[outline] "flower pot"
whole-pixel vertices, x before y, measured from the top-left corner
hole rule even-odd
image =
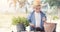
[[[54,31],[56,27],[56,23],[44,23],[44,28],[45,32],[54,32]]]
[[[25,25],[21,23],[16,25],[17,27],[17,32],[25,31]]]

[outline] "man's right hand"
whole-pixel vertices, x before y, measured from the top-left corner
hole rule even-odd
[[[34,24],[30,23],[29,22],[30,26],[34,28],[35,27]]]

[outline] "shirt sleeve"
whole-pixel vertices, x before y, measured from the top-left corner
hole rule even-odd
[[[43,21],[47,21],[47,18],[45,14],[43,14]]]
[[[32,13],[28,14],[27,19],[29,22],[30,24],[31,20],[31,14]]]
[[[45,20],[47,20],[46,14],[45,16]]]

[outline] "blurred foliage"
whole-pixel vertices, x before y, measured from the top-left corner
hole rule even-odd
[[[18,0],[18,1],[20,8],[24,7],[27,1],[28,0]]]
[[[50,6],[50,10],[51,10],[53,11],[49,14],[56,15],[57,15],[59,11],[58,9],[60,9],[60,0],[46,0],[46,2],[48,2]]]
[[[26,8],[26,13],[28,13],[28,10],[26,6],[25,10]]]
[[[12,20],[12,24],[15,25],[19,24],[20,23],[25,24],[23,25],[28,26],[29,24],[29,22],[26,18],[22,17],[16,17],[18,18],[14,17]]]
[[[53,15],[57,15],[58,13],[57,8],[58,7],[54,6],[50,9],[52,10],[51,14]]]
[[[53,20],[59,19],[58,16],[53,16]]]
[[[27,1],[28,0],[11,0],[11,3],[9,3],[9,7],[10,6],[13,4],[16,8],[17,1],[19,3],[19,7],[22,8],[24,5],[25,7],[25,5]],[[10,0],[7,1],[9,2]]]
[[[60,0],[46,0],[46,3],[47,1],[50,5],[51,6],[60,6]]]

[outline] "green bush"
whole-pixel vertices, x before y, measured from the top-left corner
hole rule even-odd
[[[58,16],[53,16],[53,20],[59,19]]]
[[[27,18],[23,17],[16,17],[18,18],[14,17],[12,20],[12,24],[15,25],[19,24],[20,23],[25,24],[23,25],[28,26],[29,24],[29,20],[28,22]]]

